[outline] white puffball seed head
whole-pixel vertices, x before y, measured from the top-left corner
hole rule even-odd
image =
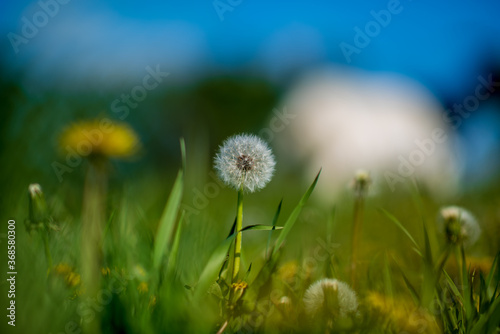
[[[356,314],[358,306],[358,303],[356,293],[346,283],[333,279],[322,279],[311,285],[305,293],[303,299],[306,312],[312,319],[326,314],[334,321],[336,317],[343,318],[347,316]]]
[[[245,192],[254,192],[264,188],[271,179],[275,169],[275,160],[272,152],[265,141],[254,135],[242,134],[230,137],[224,141],[215,157],[215,168],[219,177],[224,183],[237,190],[242,187]]]

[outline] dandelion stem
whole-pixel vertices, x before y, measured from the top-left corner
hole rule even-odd
[[[355,275],[357,260],[357,256],[358,240],[361,233],[361,228],[363,217],[364,203],[364,199],[363,195],[358,195],[360,196],[356,196],[354,207],[353,227],[352,234],[352,241],[351,248],[352,246],[351,261],[351,284],[354,289],[355,286]]]
[[[243,215],[243,186],[241,186],[238,192],[237,211],[236,227],[235,231],[236,235],[235,239],[234,256],[233,260],[232,283],[236,282],[239,274],[240,266],[241,253],[242,241],[242,234],[241,234]]]
[[[83,199],[82,218],[82,238],[81,242],[82,272],[82,280],[86,287],[85,292],[88,298],[95,298],[100,288],[100,271],[102,259],[102,250],[101,245],[104,216],[104,206],[107,189],[107,177],[105,161],[97,160],[91,160],[89,166],[86,177]],[[99,324],[100,319],[96,316],[93,321],[86,323],[84,327],[84,332],[96,334],[100,333]]]
[[[462,255],[460,246],[456,245],[454,247],[455,254],[455,258],[457,263],[457,267],[459,279],[459,283],[460,285],[458,288],[463,297],[466,298],[464,291],[466,287],[465,288],[464,281],[464,265],[463,257]]]

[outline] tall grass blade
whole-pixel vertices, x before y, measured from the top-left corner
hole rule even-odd
[[[320,170],[311,185],[301,199],[298,204],[292,212],[283,227],[283,231],[280,234],[276,241],[272,254],[272,256],[276,256],[278,251],[282,247],[285,240],[292,228],[313,191],[318,181],[319,177],[322,171]]]
[[[415,251],[421,256],[423,255],[422,254],[419,246],[415,240],[405,227],[402,224],[399,220],[383,208],[378,208],[378,210],[393,222],[397,227],[401,229],[401,230],[410,240],[414,245],[415,247]]]
[[[156,270],[158,270],[162,262],[162,260],[166,252],[169,241],[172,239],[172,234],[175,226],[176,218],[177,218],[183,193],[184,183],[184,170],[182,167],[178,173],[169,197],[160,220],[154,242],[153,259],[153,265]],[[184,140],[181,138],[181,150],[183,165],[185,162],[185,147]]]
[[[273,218],[272,226],[276,226],[281,210],[283,199],[281,199],[276,212]],[[269,232],[268,241],[267,240],[266,251],[266,259],[270,258],[269,257],[269,249],[271,242],[272,232],[274,229],[273,230]],[[272,253],[272,250],[271,251]]]

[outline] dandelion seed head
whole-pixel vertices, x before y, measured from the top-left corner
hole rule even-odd
[[[355,196],[358,197],[362,197],[366,195],[370,186],[372,182],[370,175],[368,171],[363,169],[360,169],[356,171],[355,176],[351,183],[351,187],[354,191]]]
[[[293,311],[293,307],[292,300],[287,296],[282,296],[276,304],[276,305],[280,311],[284,314],[289,315]]]
[[[313,318],[325,315],[325,314],[331,318],[341,317],[342,318],[352,314],[356,314],[358,303],[356,293],[346,283],[333,279],[322,279],[312,284],[305,293],[304,298],[304,302],[306,313]]]
[[[30,194],[33,198],[37,196],[43,195],[42,189],[40,185],[37,183],[33,183],[35,184],[30,184],[28,188]]]
[[[245,192],[254,192],[264,188],[271,179],[273,175],[275,167],[275,161],[274,156],[271,150],[265,142],[257,136],[245,134],[229,137],[220,147],[215,159],[215,168],[220,179],[225,183],[238,191],[242,187]]]
[[[481,233],[481,229],[475,217],[466,209],[456,206],[450,206],[441,208],[438,221],[441,229],[446,235],[448,242],[455,244],[463,243],[466,246],[470,246],[478,240]]]

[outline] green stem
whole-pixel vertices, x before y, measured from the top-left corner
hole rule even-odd
[[[459,285],[460,283],[459,291],[463,294],[462,292],[464,288],[463,272],[463,268],[462,259],[460,253],[460,249],[458,246],[454,246],[454,253],[457,264],[457,268],[459,279]]]
[[[351,261],[351,284],[354,289],[355,285],[355,276],[357,261],[357,256],[358,240],[361,233],[361,227],[363,218],[364,198],[362,195],[356,197],[355,201],[354,210],[353,224],[352,237],[352,241],[351,248],[352,246]]]
[[[236,282],[239,274],[240,269],[240,265],[242,242],[242,234],[241,234],[243,215],[243,187],[240,187],[238,194],[237,211],[237,215],[235,233],[236,233],[235,242],[233,262],[232,279],[232,283]]]
[[[86,178],[83,198],[82,219],[81,247],[82,269],[82,281],[85,287],[85,291],[86,299],[95,298],[100,288],[101,281],[102,249],[102,239],[104,216],[104,208],[107,189],[107,177],[105,161],[97,160],[90,160],[89,167]],[[96,315],[96,317],[91,321],[84,323],[83,333],[100,334],[100,317]]]

